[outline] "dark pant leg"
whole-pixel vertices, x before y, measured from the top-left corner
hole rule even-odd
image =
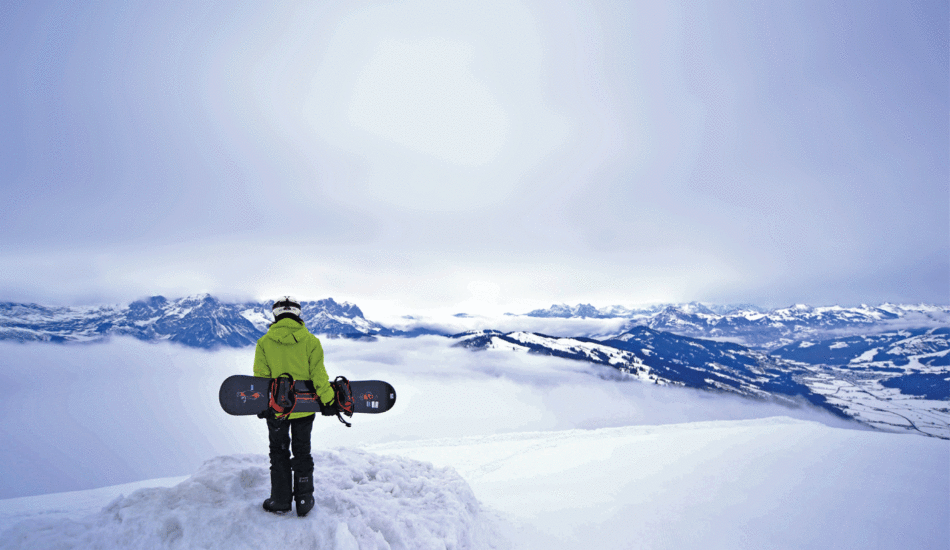
[[[297,515],[305,516],[314,506],[313,491],[314,493],[313,476],[314,465],[311,453],[311,434],[315,414],[291,420],[292,437],[291,444],[293,455],[292,461],[294,489],[293,493],[297,508]]]
[[[268,419],[267,423],[269,434],[269,454],[272,470],[277,469],[289,468],[291,460],[290,447],[291,442],[290,437],[290,422]]]
[[[311,434],[315,415],[311,415],[304,417],[295,419],[290,421],[292,437],[290,444],[293,455],[291,461],[293,472],[307,472],[312,473],[314,466],[311,450]]]
[[[285,503],[289,506],[292,494],[291,455],[290,422],[268,419],[267,423],[269,435],[269,450],[271,481],[271,499],[279,504]]]

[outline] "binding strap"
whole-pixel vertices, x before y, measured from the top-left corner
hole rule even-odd
[[[293,411],[295,407],[296,401],[294,389],[294,378],[288,373],[283,373],[271,381],[269,396],[269,407],[275,414],[274,418],[278,421],[289,416]]]
[[[339,420],[348,427],[351,427],[351,423],[345,420],[342,416],[352,417],[355,403],[349,381],[344,376],[338,376],[331,384],[334,390],[336,407],[336,414]]]

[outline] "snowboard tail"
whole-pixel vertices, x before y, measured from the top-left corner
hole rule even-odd
[[[232,415],[256,415],[269,409],[270,389],[273,378],[268,378],[240,375],[233,375],[224,380],[219,390],[219,402],[225,412]],[[349,381],[351,387],[354,401],[353,413],[362,413],[377,414],[387,411],[393,407],[396,397],[395,389],[387,382],[376,380]],[[293,412],[320,412],[323,406],[310,380],[295,380],[293,393],[296,400]]]

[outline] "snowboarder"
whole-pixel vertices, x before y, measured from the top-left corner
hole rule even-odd
[[[254,376],[272,378],[288,373],[294,380],[311,380],[323,405],[322,414],[327,415],[335,414],[334,402],[335,395],[324,366],[324,354],[319,339],[310,333],[301,317],[301,305],[289,295],[276,300],[272,307],[275,321],[257,342],[253,370]],[[297,516],[305,516],[314,506],[312,473],[314,466],[311,450],[311,432],[315,416],[313,412],[290,413],[286,418],[275,418],[273,413],[259,415],[268,420],[271,494],[262,507],[269,512],[284,513],[291,510],[291,501],[295,500]]]

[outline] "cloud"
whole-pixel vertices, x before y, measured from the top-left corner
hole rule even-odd
[[[373,57],[358,76],[348,112],[349,118],[356,127],[413,150],[433,156],[454,164],[470,167],[485,164],[498,155],[506,139],[508,123],[506,113],[498,106],[489,89],[472,74],[470,69],[473,53],[467,44],[440,39],[422,39],[406,41],[381,43]]]
[[[950,255],[947,123],[947,68],[945,6],[884,5],[857,12],[842,4],[800,4],[762,8],[725,4],[717,10],[598,2],[490,2],[474,6],[415,0],[397,3],[239,3],[224,10],[213,4],[131,4],[121,11],[108,4],[20,6],[6,16],[0,58],[0,117],[6,129],[0,160],[10,198],[0,208],[4,268],[0,293],[78,296],[111,294],[122,300],[168,287],[262,295],[276,286],[306,286],[313,294],[396,301],[424,308],[463,303],[473,280],[498,285],[498,302],[512,309],[519,300],[624,303],[694,300],[764,302],[943,301],[950,287],[945,260]]]
[[[7,475],[0,478],[0,498],[92,488],[193,472],[205,460],[221,454],[266,453],[266,427],[255,417],[231,417],[221,411],[216,397],[220,382],[230,374],[251,372],[253,349],[208,352],[166,344],[152,344],[117,338],[110,343],[98,345],[0,344],[0,383],[10,391],[0,407],[0,435],[6,443],[0,451],[0,465]],[[857,426],[808,407],[794,408],[692,391],[618,380],[611,369],[556,358],[505,352],[475,352],[451,347],[452,341],[439,337],[411,339],[384,339],[373,343],[324,339],[328,374],[356,379],[384,379],[397,389],[397,406],[386,414],[355,416],[353,429],[346,429],[333,419],[318,420],[314,427],[315,449],[400,441],[503,433],[789,416],[837,426]],[[32,378],[21,375],[25,364],[42,376],[41,388],[60,397],[40,401],[30,386]]]
[[[420,214],[465,211],[498,205],[515,197],[524,186],[523,176],[544,157],[553,153],[565,138],[563,116],[553,111],[544,99],[542,83],[536,78],[541,54],[532,17],[518,4],[495,3],[475,9],[459,5],[449,9],[437,3],[415,1],[395,6],[378,5],[356,12],[336,27],[314,76],[304,108],[307,122],[330,151],[339,150],[353,160],[352,169],[361,173],[356,182],[327,182],[327,194],[342,203],[368,206],[376,212],[385,207]]]

